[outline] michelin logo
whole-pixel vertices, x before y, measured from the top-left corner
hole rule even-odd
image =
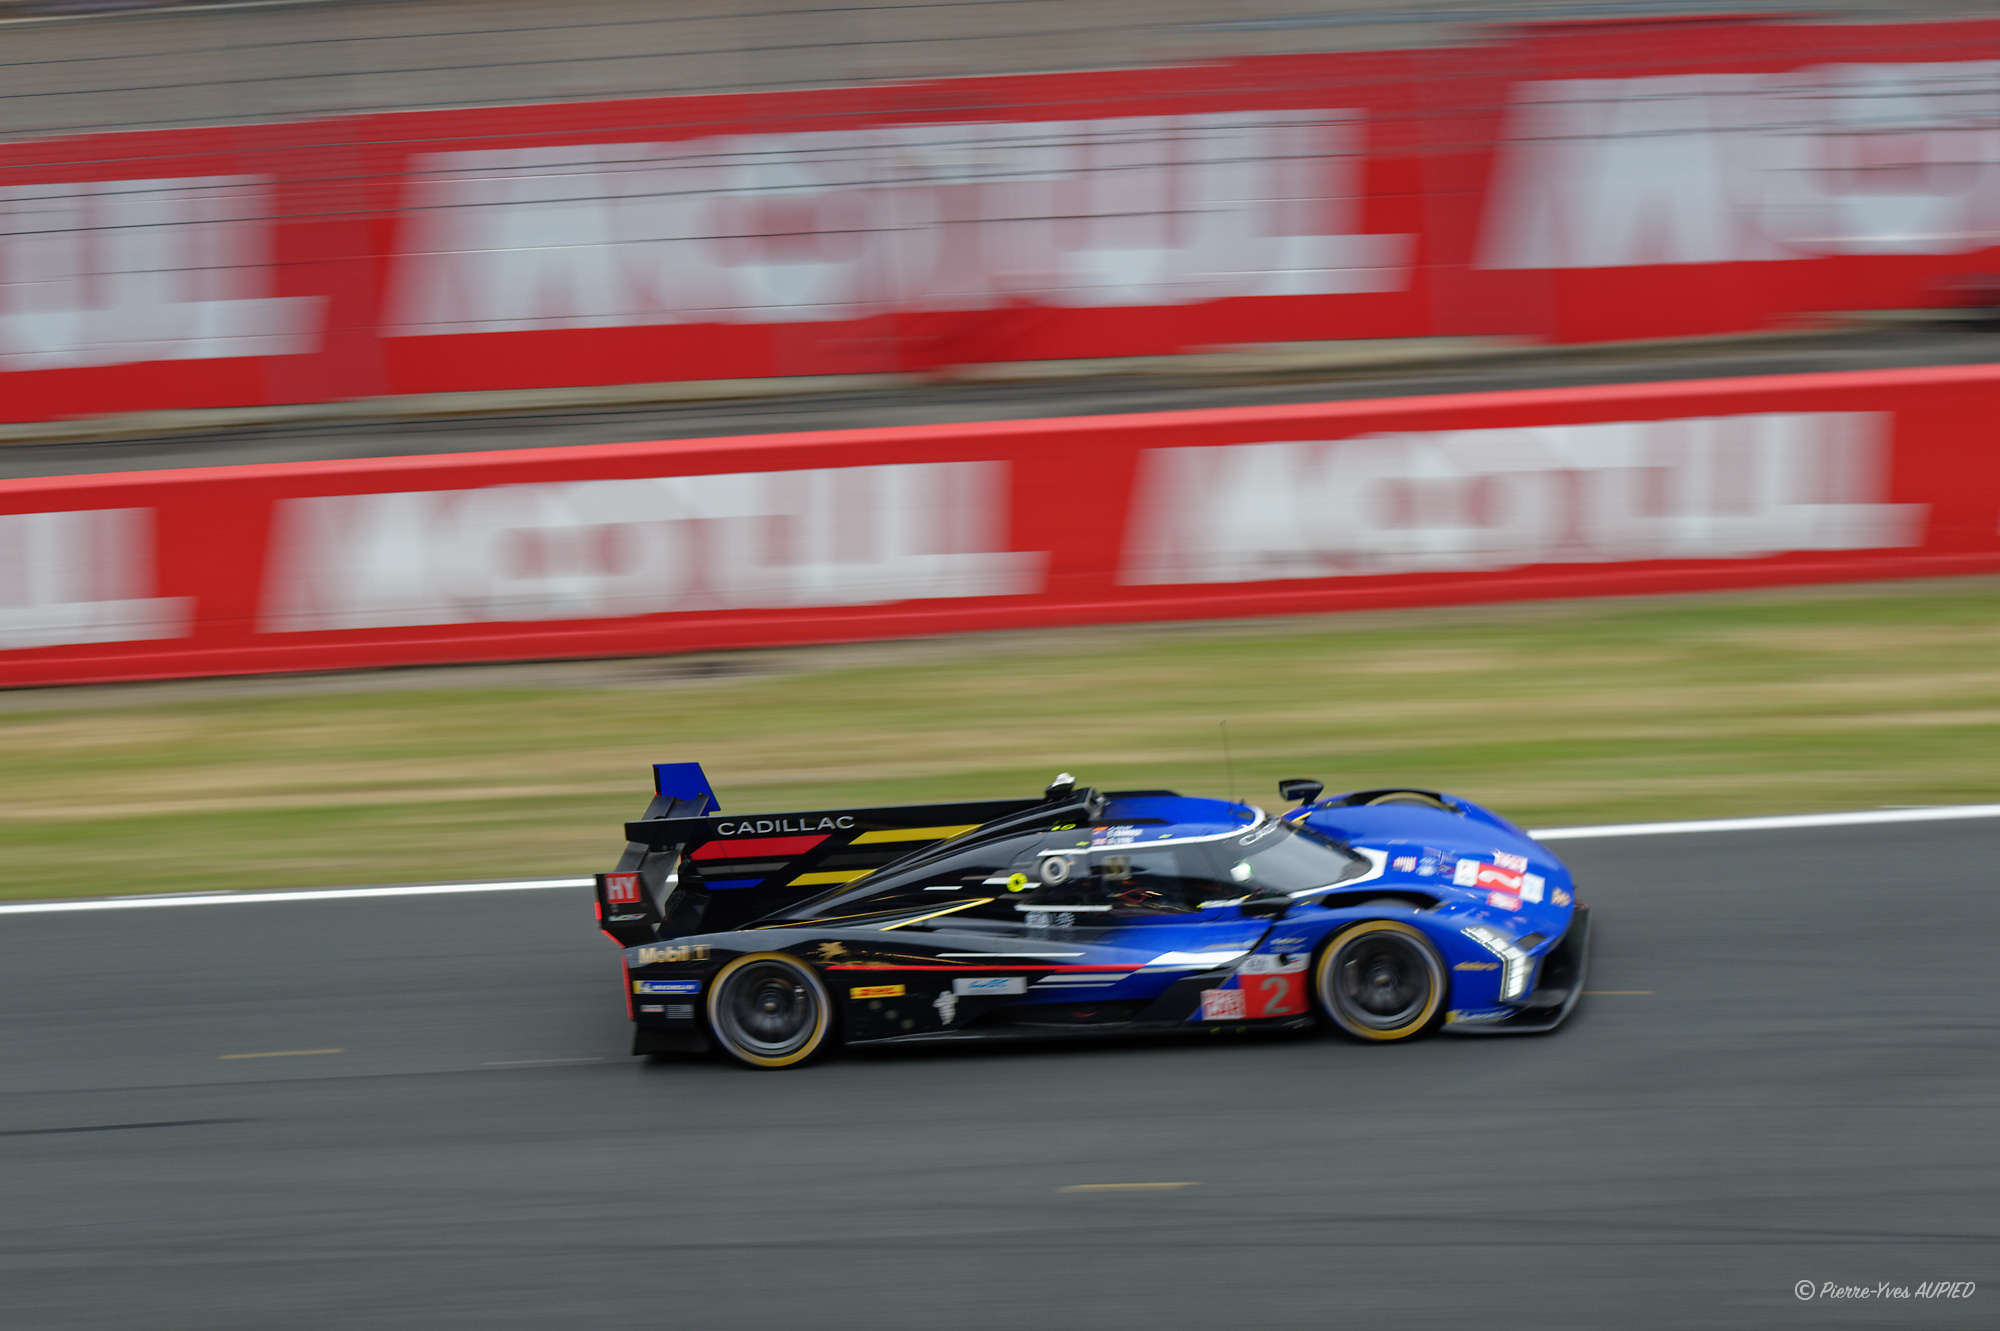
[[[700,982],[695,980],[642,980],[634,982],[634,993],[649,995],[691,995],[700,993]]]

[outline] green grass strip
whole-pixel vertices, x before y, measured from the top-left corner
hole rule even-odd
[[[1338,789],[1400,782],[1454,790],[1532,826],[2000,800],[2000,581],[1962,580],[1862,588],[977,636],[924,642],[677,658],[39,691],[0,694],[1,896],[22,897],[579,874],[611,867],[620,849],[619,823],[644,809],[651,761],[701,759],[732,811],[1030,794],[1061,769],[1099,787],[1157,786],[1226,794],[1218,722],[1227,719],[1238,794],[1274,805],[1277,778],[1311,775]]]

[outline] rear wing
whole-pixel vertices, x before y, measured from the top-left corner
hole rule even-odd
[[[602,930],[626,946],[737,927],[798,900],[860,877],[904,857],[999,820],[1068,802],[1072,789],[1057,786],[1039,798],[725,815],[698,763],[656,765],[656,796],[642,819],[625,824],[628,845],[615,873],[597,875],[598,912]]]
[[[614,872],[595,874],[596,912],[601,929],[626,947],[657,940],[662,934],[668,900],[672,892],[677,857],[671,852],[661,853],[643,842],[629,841]],[[719,809],[719,801],[699,763],[666,763],[653,765],[654,793],[644,816],[648,819],[691,817]]]

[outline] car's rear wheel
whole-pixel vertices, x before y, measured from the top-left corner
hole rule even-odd
[[[734,959],[723,967],[709,987],[707,1014],[712,1035],[719,1046],[738,1061],[755,1068],[783,1068],[803,1062],[821,1050],[832,1027],[832,1003],[826,987],[810,966],[785,953],[753,953]]]
[[[1360,1039],[1383,1042],[1405,1039],[1427,1030],[1440,1009],[1448,986],[1443,960],[1418,928],[1395,920],[1371,920],[1350,926],[1335,936],[1322,952],[1315,974],[1316,996],[1324,1014],[1345,1033]]]

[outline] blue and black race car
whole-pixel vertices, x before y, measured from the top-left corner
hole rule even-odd
[[[1553,1030],[1574,1010],[1583,986],[1590,925],[1566,868],[1521,829],[1471,802],[1423,789],[1374,789],[1324,798],[1318,781],[1280,782],[1289,811],[1275,816],[1249,804],[1159,791],[1095,792],[1062,775],[1041,798],[727,816],[698,763],[656,765],[656,795],[644,818],[625,825],[629,843],[617,871],[596,876],[600,927],[623,947],[636,1055],[716,1048],[759,1069],[798,1065],[834,1045],[1328,1025],[1360,1040],[1389,1043],[1429,1032],[1524,1033]]]

